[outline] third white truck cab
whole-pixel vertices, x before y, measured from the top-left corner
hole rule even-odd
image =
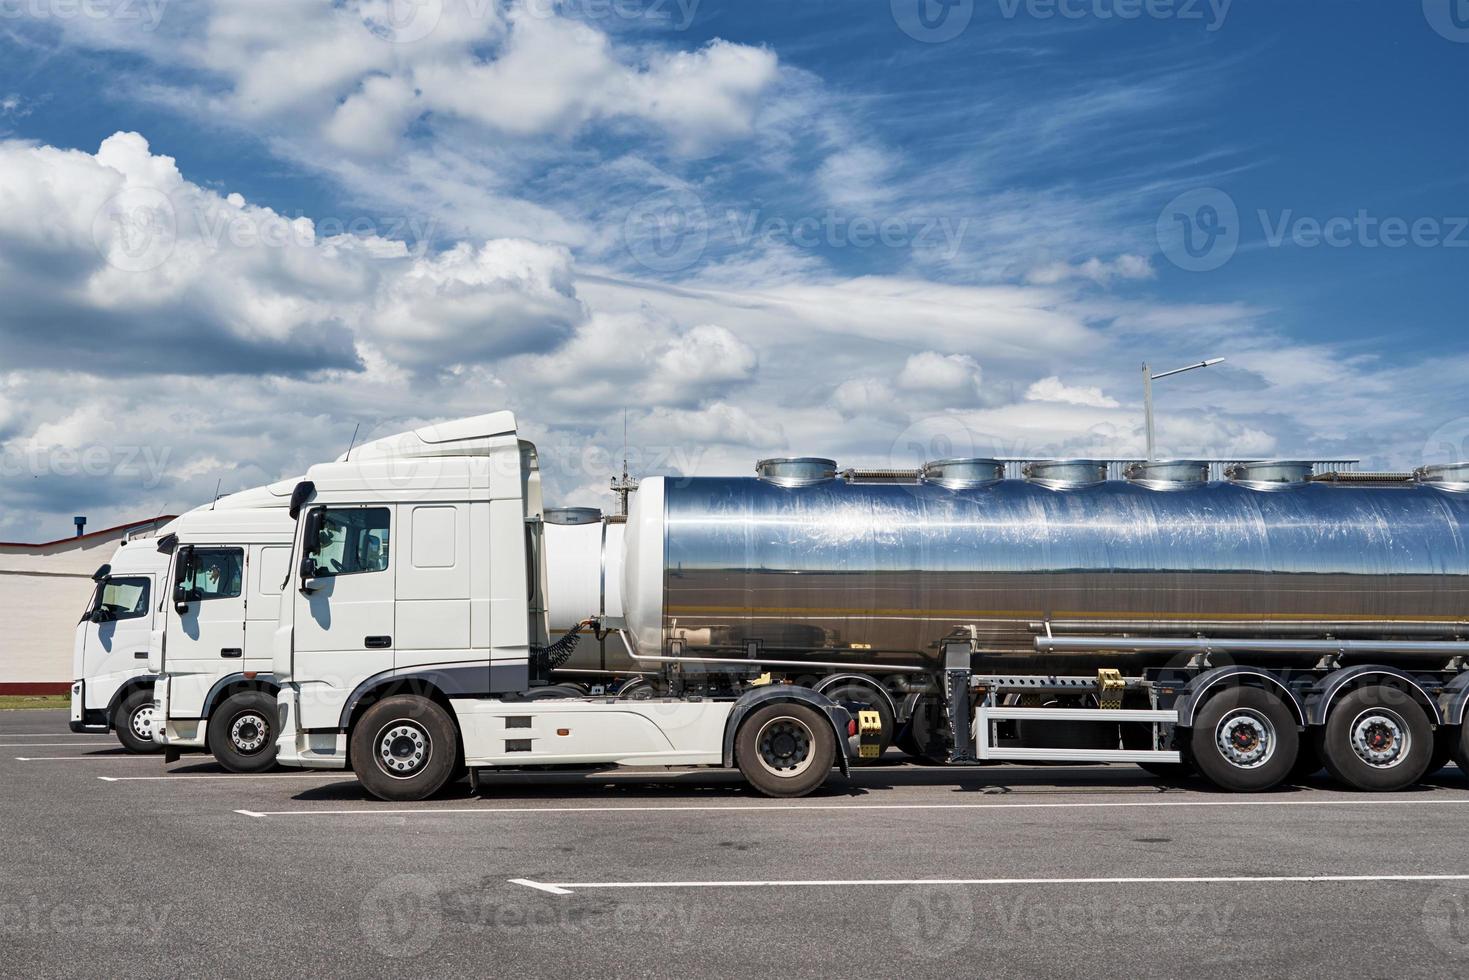
[[[282,588],[290,573],[291,538],[295,527],[286,510],[294,480],[235,494],[180,517],[160,541],[170,552],[159,624],[150,647],[150,665],[160,677],[155,684],[155,739],[174,759],[180,751],[207,748],[226,769],[238,772],[262,771],[274,764],[274,706],[276,686],[271,671],[271,637],[275,630]]]
[[[151,534],[130,537],[119,545],[109,562],[100,567],[93,577],[96,584],[87,607],[75,629],[70,729],[74,732],[115,732],[123,747],[134,752],[158,751],[152,737],[155,674],[148,663],[150,639],[159,613],[159,595],[168,570],[169,557],[158,550],[158,537]],[[160,533],[169,533],[172,522]]]

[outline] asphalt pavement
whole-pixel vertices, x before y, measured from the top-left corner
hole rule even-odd
[[[1469,974],[1469,862],[1460,843],[1469,822],[1469,781],[1452,766],[1416,791],[1372,796],[1335,789],[1323,775],[1264,795],[1226,795],[1193,780],[1162,784],[1132,766],[940,768],[887,760],[799,801],[764,800],[728,774],[697,770],[488,776],[476,794],[467,782],[424,804],[390,805],[367,798],[350,774],[282,770],[256,777],[226,774],[207,757],[128,756],[110,736],[70,735],[62,712],[0,711],[0,971],[7,975],[539,976],[860,976],[1441,976]]]

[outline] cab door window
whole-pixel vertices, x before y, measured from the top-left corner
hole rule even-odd
[[[150,580],[146,577],[119,577],[106,579],[96,591],[94,605],[88,610],[88,617],[103,612],[106,621],[116,621],[137,618],[147,615],[149,607]]]
[[[193,548],[181,563],[178,581],[178,599],[189,602],[240,597],[242,591],[244,572],[244,554],[241,548]]]
[[[390,538],[390,508],[324,508],[320,520],[320,528],[315,542],[307,542],[307,556],[314,565],[314,577],[332,577],[386,571],[389,566]]]

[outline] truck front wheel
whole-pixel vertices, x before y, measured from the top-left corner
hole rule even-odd
[[[383,699],[368,709],[353,729],[350,740],[350,750],[354,772],[366,790],[377,798],[392,802],[423,800],[439,791],[455,773],[458,747],[457,731],[448,713],[436,702],[414,695],[399,695]]]
[[[758,709],[743,721],[736,736],[735,755],[738,767],[751,786],[765,796],[788,798],[805,796],[821,785],[827,779],[835,762],[837,746],[831,723],[825,716],[810,707],[794,703],[779,703]]]
[[[151,688],[141,688],[133,691],[118,704],[113,717],[112,724],[120,744],[129,752],[143,754],[161,751],[163,746],[152,740],[152,728],[156,714],[153,705],[153,692]]]
[[[1295,717],[1281,699],[1268,691],[1245,686],[1222,691],[1203,705],[1195,717],[1189,748],[1189,757],[1203,776],[1221,788],[1232,791],[1257,792],[1270,789],[1288,778],[1297,759],[1299,740]]]
[[[226,770],[236,773],[255,773],[264,772],[274,766],[277,752],[275,719],[277,698],[265,692],[252,690],[235,693],[212,711],[207,728],[206,741],[211,754]]]

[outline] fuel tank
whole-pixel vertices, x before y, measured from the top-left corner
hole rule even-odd
[[[622,597],[629,640],[640,655],[763,658],[827,663],[937,665],[944,638],[974,632],[985,660],[1008,672],[1039,672],[1173,660],[1168,654],[1036,653],[1035,636],[1046,631],[1127,636],[1348,637],[1450,640],[1469,631],[1469,484],[1437,474],[1377,484],[1317,481],[1297,463],[1252,464],[1233,468],[1230,479],[1209,479],[1208,464],[1183,462],[1132,467],[1127,480],[1108,480],[1106,464],[1068,461],[1027,464],[1025,479],[1004,479],[1002,463],[970,460],[930,464],[911,482],[866,482],[841,476],[829,460],[767,461],[754,478],[652,478],[643,481],[628,518]]]

